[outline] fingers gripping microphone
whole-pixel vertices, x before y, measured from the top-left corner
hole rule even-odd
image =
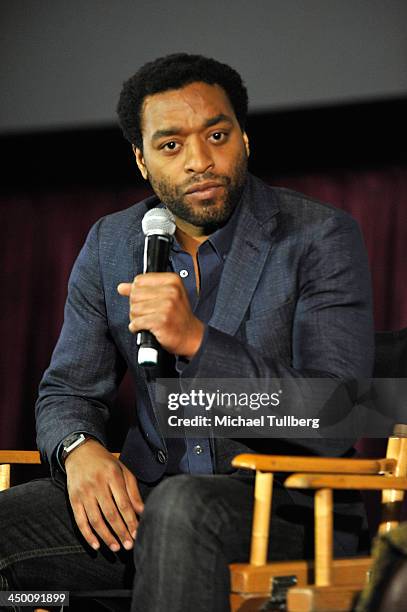
[[[155,208],[148,211],[144,216],[142,222],[142,228],[145,235],[143,272],[166,272],[168,264],[170,248],[173,240],[173,235],[176,228],[174,217],[169,210],[162,208]],[[139,345],[138,358],[138,364],[144,366],[153,366],[158,364],[158,354],[159,344],[154,335],[148,331],[140,331],[137,336],[137,344]]]

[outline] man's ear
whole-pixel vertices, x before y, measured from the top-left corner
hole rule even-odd
[[[247,155],[248,158],[250,154],[250,151],[249,140],[246,132],[243,132],[243,139]]]
[[[148,176],[147,170],[142,152],[142,151],[133,144],[132,147],[133,152],[136,158],[136,162],[139,169],[144,179],[147,180]]]

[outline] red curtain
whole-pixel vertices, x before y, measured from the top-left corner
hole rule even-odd
[[[37,192],[30,195],[12,195],[0,197],[0,226],[2,234],[2,303],[1,314],[2,336],[1,367],[2,375],[0,413],[0,448],[35,448],[33,409],[39,381],[48,363],[62,323],[67,281],[72,264],[92,223],[102,216],[121,209],[145,197],[149,193],[146,189],[102,190],[78,187],[54,192]],[[369,252],[374,293],[376,329],[395,329],[407,326],[407,283],[404,277],[404,265],[407,260],[407,167],[391,167],[378,170],[347,170],[291,176],[267,177],[267,182],[291,188],[335,205],[349,212],[360,223]],[[127,380],[120,402],[121,407],[115,420],[120,423],[120,412],[132,409],[131,389]]]

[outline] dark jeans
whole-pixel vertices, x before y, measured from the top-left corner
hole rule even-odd
[[[223,612],[229,610],[229,562],[248,561],[249,556],[253,489],[253,477],[237,473],[230,475],[201,476],[179,475],[169,477],[154,487],[140,486],[145,505],[133,551],[113,553],[105,546],[95,553],[85,542],[75,525],[63,483],[45,479],[30,482],[0,493],[0,589],[5,590],[63,590],[70,591],[133,588],[131,612],[156,612],[164,610],[171,612]],[[291,492],[277,486],[273,496],[273,515],[271,535],[272,549],[270,559],[292,559],[312,555],[312,512],[294,511],[296,506]],[[357,549],[357,537],[353,534],[348,542],[348,554]]]

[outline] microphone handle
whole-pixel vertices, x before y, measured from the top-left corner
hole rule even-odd
[[[172,236],[161,234],[155,234],[145,237],[144,258],[144,273],[149,272],[166,272],[168,264],[170,248],[172,243]],[[158,365],[158,358],[160,345],[155,337],[150,331],[142,330],[137,334],[137,344],[139,345],[138,358],[138,364],[144,367],[149,367]]]
[[[137,344],[139,345],[138,358],[138,364],[144,367],[150,367],[158,365],[158,358],[160,345],[154,335],[150,331],[144,330],[138,333],[137,338]]]

